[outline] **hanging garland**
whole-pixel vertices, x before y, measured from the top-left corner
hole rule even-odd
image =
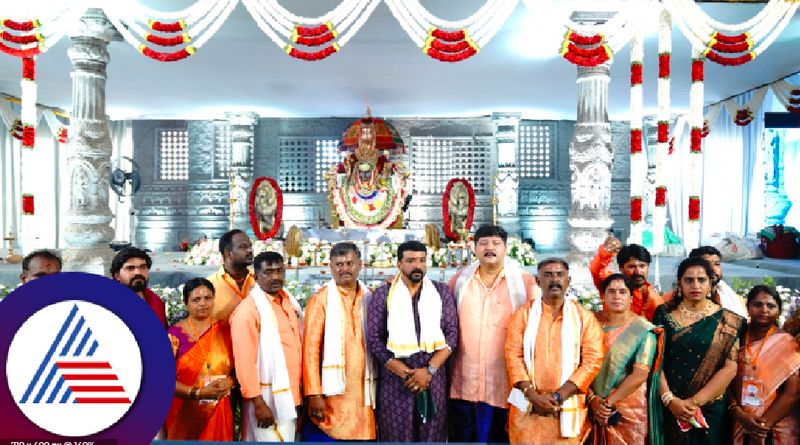
[[[781,104],[785,107],[788,112],[795,113],[800,113],[800,86],[795,86],[790,84],[784,79],[776,82],[771,85],[773,92]]]
[[[561,56],[575,65],[586,67],[596,66],[608,62],[613,56],[613,52],[605,40],[602,34],[597,34],[589,36],[579,35],[572,30],[568,30],[564,37],[560,53]]]
[[[643,119],[643,59],[644,53],[642,28],[637,22],[631,39],[630,54],[631,59],[630,70],[630,108],[631,112],[630,125],[630,197],[630,218],[631,222],[629,243],[642,244],[642,199],[647,171],[647,161],[643,151],[642,129]],[[583,41],[589,44],[603,40],[595,38]]]
[[[702,165],[703,157],[702,147],[704,89],[704,62],[701,49],[695,48],[693,52],[693,58],[691,62],[691,80],[689,109],[690,139],[690,154],[688,160],[688,190],[689,196],[687,212],[688,216],[688,223],[684,237],[684,246],[688,249],[698,247],[700,240],[700,228],[699,221],[700,217]]]
[[[22,195],[21,206],[23,215],[34,215],[35,213],[34,194],[25,193]]]
[[[761,108],[768,89],[769,88],[765,86],[759,88],[754,91],[750,99],[744,106],[739,107],[736,102],[735,98],[731,98],[723,102],[724,106],[735,124],[743,127],[748,125],[753,122],[755,115]]]
[[[669,126],[670,104],[670,74],[671,52],[671,15],[665,8],[661,13],[659,19],[658,54],[657,109],[657,137],[655,183],[656,187],[655,194],[655,207],[653,217],[653,251],[657,254],[662,252],[664,245],[664,230],[666,225],[667,179],[666,166],[669,154]]]

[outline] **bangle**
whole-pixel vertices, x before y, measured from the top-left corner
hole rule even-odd
[[[189,397],[191,399],[198,399],[198,394],[199,388],[195,387],[194,387],[190,390]]]
[[[674,394],[670,391],[668,391],[668,392],[662,395],[661,399],[662,403],[665,407],[669,406],[670,402],[676,398]]]
[[[589,394],[586,399],[585,404],[588,405],[597,397],[595,394]]]

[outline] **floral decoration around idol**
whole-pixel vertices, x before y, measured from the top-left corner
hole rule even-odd
[[[456,241],[465,239],[474,220],[475,197],[474,190],[469,181],[463,178],[452,178],[446,185],[442,201],[443,230],[445,237],[451,240]]]
[[[276,180],[270,177],[259,177],[254,182],[250,192],[248,201],[250,221],[255,235],[259,240],[265,240],[275,237],[278,233],[282,222],[283,200],[282,192]]]

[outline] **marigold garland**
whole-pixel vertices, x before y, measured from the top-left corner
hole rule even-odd
[[[329,21],[314,27],[309,27],[303,26],[299,24],[295,24],[293,32],[293,35],[308,37],[315,37],[320,36],[326,34],[330,31],[334,31],[334,25]]]
[[[8,31],[3,31],[0,35],[2,39],[12,43],[21,44],[30,44],[39,41],[43,41],[44,37],[39,33],[35,34],[17,35],[6,32]]]
[[[669,127],[669,123],[666,121],[659,121],[657,125],[657,142],[664,143],[668,142]]]
[[[752,111],[748,108],[742,108],[737,110],[736,115],[734,118],[734,121],[737,126],[746,126],[750,124],[754,119],[754,115]]]
[[[470,47],[469,42],[463,40],[455,43],[449,43],[435,39],[433,39],[428,43],[429,47],[434,49],[438,51],[444,52],[455,53],[460,52]]]
[[[67,142],[68,140],[68,130],[67,128],[63,126],[59,128],[57,139],[58,142],[63,144]]]
[[[689,196],[688,217],[688,221],[700,221],[701,202],[699,196]]]
[[[726,44],[735,44],[750,40],[750,34],[747,32],[732,36],[723,34],[717,31],[711,35],[712,41],[717,41]]]
[[[335,33],[330,32],[320,36],[310,37],[299,35],[292,37],[292,41],[301,45],[308,46],[321,46],[335,39]]]
[[[710,42],[709,47],[714,50],[724,53],[740,53],[748,51],[753,48],[754,45],[752,41],[749,40],[747,41],[734,44],[727,44],[720,42],[716,42],[714,41]]]
[[[23,148],[32,149],[35,143],[35,127],[28,125],[24,125],[22,133],[22,144]]]
[[[631,63],[631,73],[630,77],[631,77],[630,81],[632,85],[641,85],[643,82],[643,67],[641,63]]]
[[[467,230],[471,227],[474,219],[475,197],[473,188],[469,182],[469,181],[463,178],[453,178],[447,183],[442,200],[443,226],[443,232],[446,238],[456,241],[459,241],[459,236],[451,230],[451,223],[448,209],[449,205],[450,194],[453,186],[458,182],[463,183],[467,190],[468,194],[468,210],[467,219],[465,223]]]
[[[702,153],[702,129],[700,128],[693,127],[690,132],[690,152],[695,153]]]
[[[597,45],[604,41],[605,37],[601,33],[590,36],[586,36],[578,34],[571,30],[568,30],[564,38],[576,44],[589,46],[590,45]]]
[[[282,191],[274,178],[268,177],[259,177],[254,182],[249,194],[248,201],[248,207],[251,225],[255,236],[262,241],[276,236],[281,226],[282,221],[283,201]],[[266,233],[260,231],[258,216],[255,209],[255,200],[257,191],[260,184],[266,180],[274,190],[276,195],[276,208],[273,225]]]
[[[597,66],[607,62],[610,58],[608,54],[604,53],[601,55],[596,57],[588,58],[578,56],[570,52],[566,52],[563,56],[565,59],[574,64],[579,66],[588,67]]]
[[[664,53],[658,55],[658,62],[659,70],[658,77],[666,79],[670,77],[670,65],[671,53]]]
[[[24,49],[13,48],[9,46],[2,42],[0,42],[0,50],[12,56],[21,58],[32,57],[41,54],[41,47],[39,46],[33,47],[28,49]]]
[[[704,82],[704,61],[701,59],[693,59],[691,67],[691,82]]]
[[[35,80],[35,63],[34,59],[29,57],[22,58],[22,78],[30,80]]]
[[[437,39],[448,42],[454,42],[467,39],[467,33],[465,30],[451,31],[446,31],[436,28],[429,31],[429,35]]]

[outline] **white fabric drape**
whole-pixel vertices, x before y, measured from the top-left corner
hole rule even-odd
[[[128,162],[123,162],[122,157],[133,158],[132,121],[128,120],[122,121],[108,121],[109,130],[112,144],[112,157],[111,155],[112,166],[120,165],[127,170]],[[109,194],[109,206],[114,216],[114,218],[111,223],[115,233],[115,240],[135,242],[131,237],[131,197],[127,197],[120,200],[118,196],[112,191]]]

